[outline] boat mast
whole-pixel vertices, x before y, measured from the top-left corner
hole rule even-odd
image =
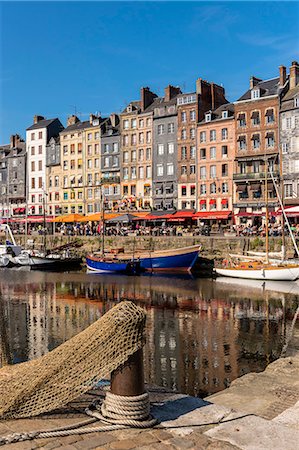
[[[46,195],[44,187],[43,188],[43,251],[46,256],[46,206],[45,195]]]
[[[104,220],[104,201],[103,188],[103,184],[100,185],[101,193],[101,231],[101,253],[103,257],[104,255],[104,241],[105,237]]]
[[[270,263],[269,262],[269,229],[268,222],[269,218],[268,203],[268,178],[267,174],[268,170],[268,161],[266,155],[265,156],[265,203],[266,209],[265,220],[266,234],[265,239],[266,237],[266,264]]]

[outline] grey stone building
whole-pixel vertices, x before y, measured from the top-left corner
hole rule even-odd
[[[49,142],[46,147],[46,167],[57,166],[61,164],[60,149],[60,137],[59,135],[57,136],[53,136],[49,141]]]
[[[0,216],[5,218],[13,216],[24,216],[26,212],[26,145],[19,135],[12,135],[10,139],[10,144],[0,147]]]
[[[290,68],[289,81],[289,89],[282,99],[280,107],[280,152],[282,163],[282,175],[284,183],[284,187],[283,191],[285,204],[291,206],[299,205],[299,65],[295,60]]]
[[[103,189],[105,209],[113,210],[117,210],[121,198],[120,179],[120,123],[119,116],[115,114],[111,114],[109,118],[102,124],[101,131],[101,172],[102,178],[101,180]]]
[[[178,192],[177,188],[178,184],[177,129],[178,124],[177,111],[177,97],[181,92],[179,87],[168,86],[165,90],[165,94],[164,98],[156,99],[153,117],[153,148],[152,165],[153,187],[153,210],[170,210],[178,207]]]

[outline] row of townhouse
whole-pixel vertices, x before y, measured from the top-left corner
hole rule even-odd
[[[237,101],[230,103],[226,100],[224,87],[198,78],[194,92],[183,93],[179,87],[167,86],[163,97],[159,97],[147,87],[140,90],[140,100],[130,102],[120,114],[112,114],[106,118],[91,113],[89,120],[82,122],[74,115],[69,118],[65,129],[58,118],[48,120],[41,116],[34,116],[34,122],[26,131],[26,144],[17,136],[13,136],[10,144],[0,147],[0,212],[2,217],[24,213],[26,205],[31,216],[42,215],[45,209],[50,216],[65,213],[81,213],[86,214],[99,212],[103,200],[106,209],[115,210],[153,209],[158,210],[198,210],[202,218],[230,220],[234,214],[238,222],[250,220],[258,222],[265,210],[265,190],[268,194],[270,211],[278,208],[277,194],[270,175],[266,173],[266,166],[272,169],[274,176],[283,180],[284,185],[283,194],[286,204],[297,205],[299,193],[299,64],[294,60],[288,74],[284,66],[279,67],[279,76],[268,80],[251,77],[249,88]]]

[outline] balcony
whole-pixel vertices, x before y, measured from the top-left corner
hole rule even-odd
[[[112,176],[108,177],[102,177],[101,179],[101,183],[104,184],[119,184],[120,182],[120,176]]]
[[[251,172],[253,173],[237,173],[233,174],[233,179],[234,181],[249,180],[261,179],[265,179],[265,172],[261,172],[255,173]],[[273,172],[274,179],[279,177],[279,172],[277,171],[275,172]],[[270,173],[268,173],[268,174],[268,178],[270,181],[271,177]]]

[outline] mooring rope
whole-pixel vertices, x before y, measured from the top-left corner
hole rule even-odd
[[[61,437],[72,435],[86,434],[96,432],[105,432],[129,428],[139,428],[144,429],[153,427],[158,421],[149,414],[150,409],[149,396],[147,392],[138,396],[131,396],[131,397],[115,395],[108,391],[106,394],[106,399],[102,402],[95,402],[88,408],[84,411],[92,418],[69,426],[48,430],[43,430],[32,432],[14,433],[10,435],[0,437],[0,446],[33,439]],[[84,427],[88,424],[96,421],[100,420],[108,424],[95,427]]]

